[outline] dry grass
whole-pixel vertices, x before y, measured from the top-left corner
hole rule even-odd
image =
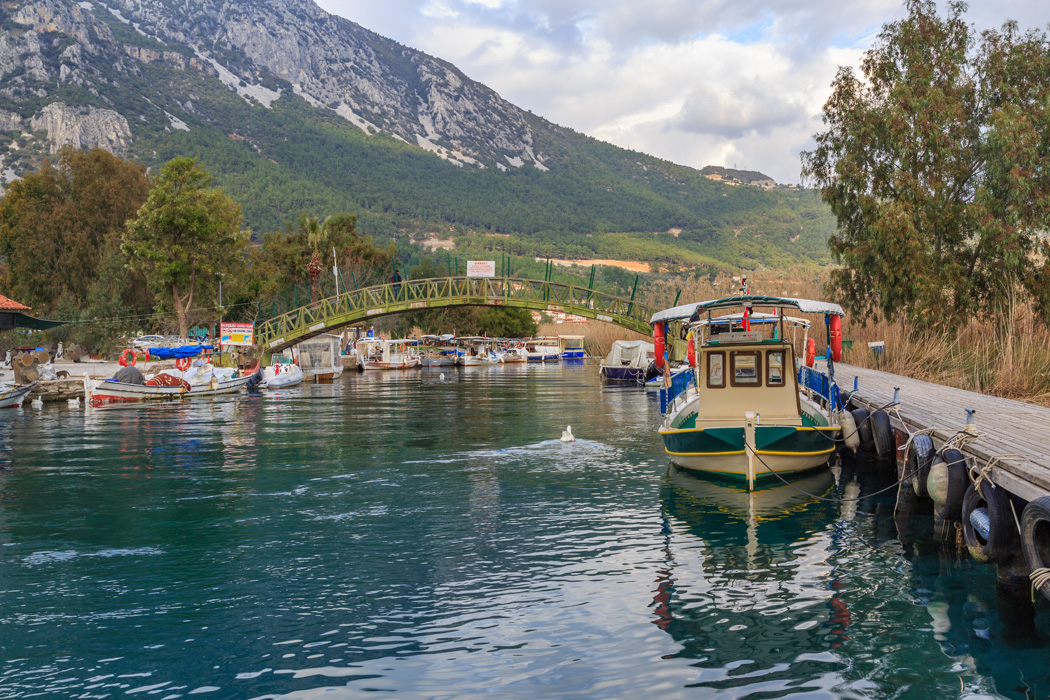
[[[540,324],[537,336],[576,335],[584,335],[585,352],[588,356],[605,357],[608,353],[614,340],[651,340],[650,336],[645,336],[624,328],[611,324],[598,321],[590,321],[583,323],[564,323],[560,324],[550,323]]]
[[[843,324],[843,338],[855,341],[842,360],[852,365],[877,369],[958,388],[1050,406],[1050,328],[1037,317],[1030,306],[1019,302],[1007,313],[995,319],[972,319],[966,324],[951,329],[935,329],[932,324],[884,320],[863,326],[846,317]],[[751,293],[820,299],[829,297],[824,290],[824,279],[806,268],[786,271],[766,271],[749,274]],[[737,293],[740,287],[729,278],[682,281],[680,304],[717,298]],[[650,290],[648,301],[659,309],[672,304],[677,288],[674,283],[665,283]],[[818,355],[823,352],[825,334],[822,317],[811,317],[814,326],[811,334],[817,339]],[[867,346],[871,341],[884,341],[886,350],[876,357]]]

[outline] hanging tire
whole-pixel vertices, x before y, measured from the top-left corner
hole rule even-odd
[[[1021,543],[1027,565],[1032,572],[1050,567],[1050,496],[1046,496],[1030,501],[1023,511],[1021,522]],[[1045,598],[1050,599],[1050,581],[1042,585],[1039,590]]]
[[[924,497],[928,496],[927,481],[936,451],[931,437],[927,435],[918,435],[913,439],[908,456],[907,472],[909,476],[913,490],[917,496]]]
[[[937,514],[945,520],[961,520],[963,500],[970,482],[965,457],[958,449],[945,449],[934,461],[927,479],[927,492],[934,501]]]
[[[861,448],[866,451],[872,451],[874,447],[874,441],[868,410],[861,408],[850,411],[853,416],[861,443]]]
[[[993,486],[991,482],[984,480],[978,490],[971,484],[964,495],[962,513],[963,532],[968,551],[976,561],[987,563],[1002,563],[1010,557],[1017,543],[1018,536],[1011,510],[1008,493],[1002,488]],[[982,509],[988,521],[988,532],[987,537],[977,531],[972,520],[979,519]]]
[[[840,407],[845,410],[853,410],[854,406],[852,406],[850,398],[850,393],[844,390],[840,390],[839,393]]]
[[[875,451],[879,458],[884,461],[888,461],[894,458],[895,450],[893,430],[889,417],[884,411],[878,411],[870,416],[870,424]]]

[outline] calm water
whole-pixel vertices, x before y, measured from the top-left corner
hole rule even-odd
[[[635,389],[603,388],[591,366],[448,369],[443,382],[435,371],[346,377],[336,386],[302,387],[284,395],[91,412],[61,406],[0,415],[0,697],[96,698],[359,698],[836,698],[1049,697],[1048,606],[997,593],[993,569],[972,563],[937,541],[928,507],[905,500],[895,518],[896,492],[856,505],[817,501],[784,487],[761,493],[751,504],[741,491],[669,469],[654,430],[660,419],[656,399]],[[849,465],[799,482],[803,489],[830,497],[873,491],[894,480],[872,465]],[[557,441],[567,423],[579,441]]]

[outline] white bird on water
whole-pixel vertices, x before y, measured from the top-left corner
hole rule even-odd
[[[444,373],[440,373],[439,375],[439,379],[440,381],[444,381],[445,380],[445,376]]]
[[[32,407],[38,409],[42,408],[43,402],[39,395],[34,397],[31,403]]]
[[[571,429],[571,425],[569,425],[566,430],[562,431],[561,442],[574,442],[575,438],[572,433]]]
[[[77,397],[76,398],[68,399],[67,403],[68,403],[69,406],[78,407],[80,404],[80,399],[81,398]]]

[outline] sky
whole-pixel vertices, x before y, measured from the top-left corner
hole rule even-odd
[[[905,16],[902,0],[382,0],[316,0],[321,7],[405,45],[451,62],[468,76],[490,87],[510,102],[548,120],[611,143],[692,167],[714,165],[762,171],[782,184],[800,182],[800,152],[813,147],[813,135],[822,130],[821,111],[839,66],[858,66],[864,52],[873,45],[883,25]],[[973,1],[965,17],[980,30],[999,27],[1010,18],[1023,29],[1048,27],[1050,10],[1045,0]]]

